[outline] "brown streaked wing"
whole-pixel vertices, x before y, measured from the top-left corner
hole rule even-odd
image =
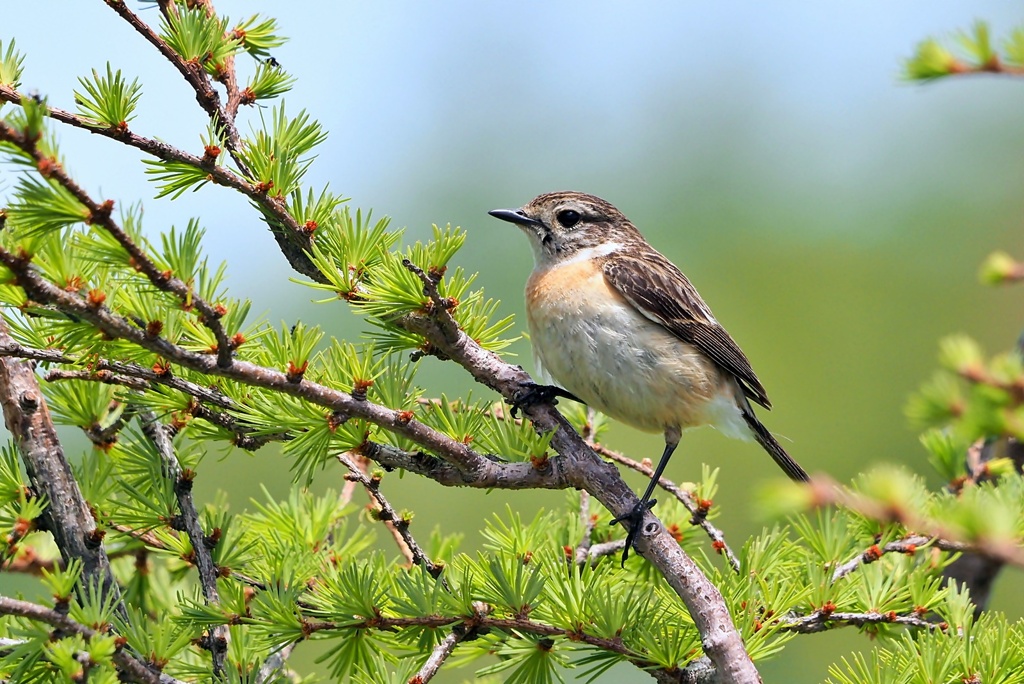
[[[604,275],[609,284],[646,317],[659,324],[683,341],[695,346],[721,367],[736,377],[750,399],[766,408],[772,408],[765,389],[757,378],[746,356],[724,328],[715,320],[709,308],[683,273],[664,256],[654,250],[644,251],[637,254],[616,253],[608,256],[603,266]]]

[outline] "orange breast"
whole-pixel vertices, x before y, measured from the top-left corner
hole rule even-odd
[[[573,310],[585,309],[589,306],[600,306],[615,303],[625,303],[620,294],[609,286],[596,259],[585,259],[578,262],[561,265],[541,270],[535,270],[528,279],[526,286],[527,311],[537,311],[538,306],[541,310],[554,306],[559,309],[566,308]]]

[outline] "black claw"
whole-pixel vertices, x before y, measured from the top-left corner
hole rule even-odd
[[[630,551],[633,547],[641,529],[644,516],[657,502],[656,498],[648,501],[639,501],[630,512],[621,516],[614,518],[610,524],[614,525],[623,522],[628,522],[627,534],[621,562],[623,568]]]
[[[552,385],[541,385],[530,382],[521,384],[521,392],[510,403],[510,413],[513,418],[518,417],[518,413],[533,406],[543,404],[557,405],[557,397],[565,398],[582,403],[575,395],[559,387]]]

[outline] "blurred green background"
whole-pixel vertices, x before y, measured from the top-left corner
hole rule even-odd
[[[1024,90],[1009,79],[974,77],[919,87],[900,82],[899,67],[919,40],[989,20],[997,37],[1024,20],[1019,4],[993,1],[957,2],[742,3],[476,2],[279,3],[217,0],[217,10],[237,20],[258,11],[276,16],[291,41],[274,55],[300,81],[287,99],[291,113],[306,107],[331,132],[309,179],[352,197],[352,205],[392,216],[412,240],[427,236],[431,223],[462,225],[470,235],[458,259],[509,312],[522,313],[522,285],[532,264],[526,241],[516,230],[485,215],[489,208],[519,206],[540,192],[569,188],[601,195],[621,208],[659,249],[684,269],[750,358],[778,408],[763,419],[804,466],[844,481],[876,462],[901,462],[926,472],[925,456],[901,411],[908,394],[931,374],[939,337],[966,331],[992,352],[1009,348],[1023,325],[1020,291],[987,289],[976,283],[979,260],[996,248],[1023,255]],[[365,328],[342,304],[313,306],[313,292],[293,283],[269,233],[239,195],[213,187],[173,202],[153,199],[137,154],[79,131],[61,131],[69,166],[85,186],[125,204],[144,199],[147,229],[154,233],[201,215],[213,260],[227,259],[234,296],[250,296],[270,320],[320,322],[334,335],[357,339]],[[0,35],[27,53],[25,87],[70,110],[76,77],[109,61],[145,85],[135,130],[197,151],[205,122],[189,91],[169,66],[101,2],[5,2]],[[667,474],[676,481],[696,478],[702,461],[721,468],[720,523],[735,546],[764,524],[751,505],[752,492],[779,472],[758,448],[704,430],[687,434]],[[416,511],[415,530],[464,531],[466,551],[479,546],[480,518],[508,503],[527,514],[564,504],[564,492],[490,493],[445,489],[414,477],[388,476],[384,489],[396,506]],[[237,509],[263,485],[279,496],[288,489],[287,463],[269,447],[252,456],[239,452],[207,458],[196,487],[202,499],[224,488]],[[817,682],[825,678],[827,663],[871,643],[852,630],[801,637],[761,669],[766,682]],[[464,394],[472,382],[455,366],[427,359],[419,376],[431,393]],[[637,457],[660,454],[661,439],[616,426],[606,442]],[[999,581],[993,605],[1017,618],[1024,612],[1021,577],[1011,571]],[[0,590],[37,591],[20,578],[0,577]],[[340,487],[342,472],[326,471],[316,488]],[[650,681],[635,670],[620,668],[621,681]],[[521,341],[513,350],[530,369],[529,347]],[[11,168],[0,169],[0,190],[12,182]],[[143,9],[143,16],[156,23],[156,9]],[[83,444],[69,434],[72,453]]]

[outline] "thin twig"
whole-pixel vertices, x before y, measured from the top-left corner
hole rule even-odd
[[[395,523],[395,519],[385,515],[389,519],[379,518],[388,530],[409,566],[416,565],[415,554],[405,542],[401,533]],[[363,485],[364,478],[355,477],[351,473],[345,476],[345,484],[339,497],[339,503],[346,505],[350,503],[355,489],[360,486],[367,491],[367,495],[373,503],[372,510],[378,510],[375,495]],[[369,477],[370,464],[374,462],[365,455],[352,451],[345,455],[365,476]],[[370,481],[379,483],[379,479],[370,477]]]
[[[167,548],[163,542],[150,531],[139,531],[126,525],[118,523],[108,522],[106,526],[111,529],[119,533],[141,542],[153,548],[163,550]]]
[[[362,623],[306,622],[303,626],[303,630],[310,633],[327,630],[356,629],[371,629],[385,631],[414,627],[441,628],[454,625],[464,625],[473,630],[496,630],[504,632],[528,633],[539,636],[567,638],[577,643],[581,643],[624,656],[642,667],[650,667],[652,663],[643,660],[618,637],[612,638],[598,637],[575,630],[558,627],[524,617],[496,618],[479,610],[473,617],[454,615],[435,615],[404,617],[376,616]]]
[[[691,515],[690,524],[700,527],[711,539],[713,548],[719,553],[725,556],[734,572],[739,573],[741,568],[739,560],[728,545],[722,532],[707,519],[708,507],[698,504],[689,492],[683,489],[667,478],[662,476],[658,482],[659,486],[680,501]],[[623,465],[650,478],[653,474],[653,468],[597,443],[590,442],[589,446],[598,454]]]
[[[232,442],[235,446],[250,451],[254,451],[271,442],[290,441],[294,436],[284,432],[279,433],[259,434],[241,425],[235,417],[227,413],[213,410],[197,402],[193,402],[189,409],[192,416],[223,428],[234,434]]]
[[[953,551],[971,551],[1008,564],[1024,568],[1024,548],[1009,540],[988,539],[983,537],[971,540],[958,539],[956,534],[934,521],[923,518],[907,508],[874,500],[865,495],[845,489],[826,476],[816,476],[812,481],[812,500],[817,507],[833,505],[842,506],[873,520],[898,523],[915,535],[932,540],[933,545]]]
[[[438,286],[441,276],[433,273],[428,273],[408,259],[403,259],[402,263],[405,268],[418,277],[423,285],[423,293],[429,300],[428,313],[437,323],[441,332],[449,343],[456,341],[460,333],[460,329],[451,312],[457,303],[450,298],[444,298],[439,294]]]
[[[880,559],[882,555],[889,553],[900,553],[911,555],[923,548],[935,548],[951,552],[959,552],[970,549],[970,545],[943,539],[928,537],[921,535],[910,535],[899,540],[889,542],[881,546],[873,545],[854,558],[836,568],[832,577],[832,583],[851,573],[863,565],[872,563]]]
[[[435,578],[439,578],[445,567],[443,563],[434,563],[423,551],[409,531],[409,522],[397,514],[395,510],[379,490],[380,478],[369,476],[352,461],[348,454],[342,453],[337,456],[338,460],[349,469],[350,475],[346,477],[362,484],[378,508],[376,516],[379,520],[391,523],[408,553],[411,563],[422,567]]]
[[[147,24],[127,7],[127,3],[117,0],[106,0],[106,4],[110,7],[138,33],[157,49],[179,72],[194,91],[198,102],[214,123],[222,132],[229,149],[234,153],[241,148],[240,136],[233,120],[222,106],[219,94],[212,84],[202,65],[195,61],[187,61],[179,55]],[[243,160],[234,159],[245,175],[251,175]]]
[[[109,409],[112,414],[120,406],[121,411],[110,425],[103,426],[98,423],[82,427],[83,432],[94,445],[102,449],[107,449],[117,441],[119,434],[129,422],[135,411],[135,407],[114,401]]]
[[[592,562],[598,559],[606,556],[620,553],[625,547],[625,539],[619,539],[601,543],[593,544],[588,550],[586,560]]]
[[[576,548],[574,557],[576,565],[582,565],[587,562],[592,544],[592,537],[595,526],[595,517],[590,514],[590,493],[584,490],[580,490],[580,524],[583,531],[581,535],[581,539]]]
[[[235,343],[228,336],[221,322],[226,310],[212,305],[203,298],[188,284],[168,271],[162,271],[144,251],[112,217],[113,201],[98,203],[68,175],[56,159],[48,157],[39,148],[36,140],[16,131],[0,120],[0,139],[11,143],[33,158],[41,169],[46,168],[44,176],[55,181],[75,197],[78,202],[89,211],[88,223],[100,226],[119,243],[129,256],[133,266],[145,275],[158,290],[174,294],[181,301],[183,309],[188,310],[193,307],[200,313],[200,320],[213,334],[217,342],[216,352],[219,366],[226,367],[230,366]]]
[[[137,391],[144,391],[152,387],[151,383],[143,379],[109,372],[82,370],[75,371],[58,369],[54,369],[47,372],[44,378],[47,382],[54,382],[71,380],[78,381],[89,381],[118,386],[122,386]]]
[[[807,615],[799,616],[786,616],[779,620],[783,631],[790,631],[800,633],[813,633],[825,631],[837,626],[862,626],[878,624],[891,624],[924,629],[930,631],[947,629],[946,623],[938,623],[927,620],[917,613],[904,615],[893,612],[885,613],[872,612],[862,613],[819,611]]]
[[[51,573],[55,570],[66,568],[65,564],[61,558],[44,559],[39,557],[34,548],[27,546],[22,546],[16,556],[4,563],[0,564],[0,571],[14,573],[20,573],[40,576],[44,570]],[[106,547],[107,559],[113,559],[137,553],[138,549],[132,545],[116,548]]]
[[[207,403],[226,409],[238,408],[233,400],[214,388],[204,386],[167,373],[160,373],[133,363],[88,357],[89,370],[93,377],[89,378],[84,375],[78,379],[93,379],[100,382],[107,382],[109,372],[142,380],[152,384],[163,385],[189,395],[200,402]],[[11,340],[6,343],[0,342],[0,356],[11,356],[21,358],[36,359],[56,363],[80,365],[83,361],[65,355],[55,350],[42,350],[24,347]],[[51,378],[49,373],[45,379],[59,380],[63,379],[60,374]],[[128,381],[121,382],[109,380],[115,384],[128,384]]]
[[[1014,77],[1024,77],[1024,67],[1006,64],[994,55],[983,64],[969,64],[957,59],[951,59],[948,68],[948,76],[994,75],[998,75]]]
[[[6,597],[0,595],[0,614],[14,615],[48,624],[70,633],[80,634],[87,638],[95,636],[98,632],[71,619],[62,613],[39,605]],[[111,658],[125,674],[133,680],[147,684],[185,684],[167,675],[154,672],[123,649],[117,649]]]
[[[193,416],[234,433],[233,444],[243,449],[254,451],[270,442],[291,440],[292,436],[286,433],[257,434],[241,425],[235,417],[225,412],[213,410],[199,402],[213,396],[219,406],[236,410],[240,408],[230,398],[198,385],[170,376],[162,376],[150,370],[136,367],[129,370],[145,375],[147,379],[105,371],[70,371],[59,369],[50,370],[43,378],[49,382],[60,381],[89,381],[126,387],[138,391],[150,390],[156,384],[176,385],[176,388],[196,399],[186,410]]]
[[[237,190],[258,206],[265,216],[270,217],[277,226],[271,225],[272,231],[289,263],[296,271],[319,282],[326,282],[323,276],[313,265],[305,253],[310,249],[312,234],[291,215],[283,198],[271,195],[263,184],[251,182],[225,166],[217,164],[212,148],[201,156],[191,154],[157,139],[142,136],[124,127],[104,127],[89,119],[55,107],[47,107],[47,116],[61,123],[112,139],[164,161],[175,161],[205,171],[212,183]],[[0,83],[0,100],[20,104],[26,96],[11,88]]]
[[[212,558],[210,539],[204,534],[192,496],[194,473],[182,469],[176,455],[176,451],[165,426],[161,424],[153,412],[147,410],[140,413],[141,430],[160,456],[165,476],[172,482],[178,503],[182,526],[191,543],[194,563],[197,569],[204,598],[207,604],[213,606],[220,605],[217,582],[220,573]],[[226,653],[228,632],[226,626],[221,625],[212,629],[207,645],[212,655],[213,675],[216,680],[223,675]]]

